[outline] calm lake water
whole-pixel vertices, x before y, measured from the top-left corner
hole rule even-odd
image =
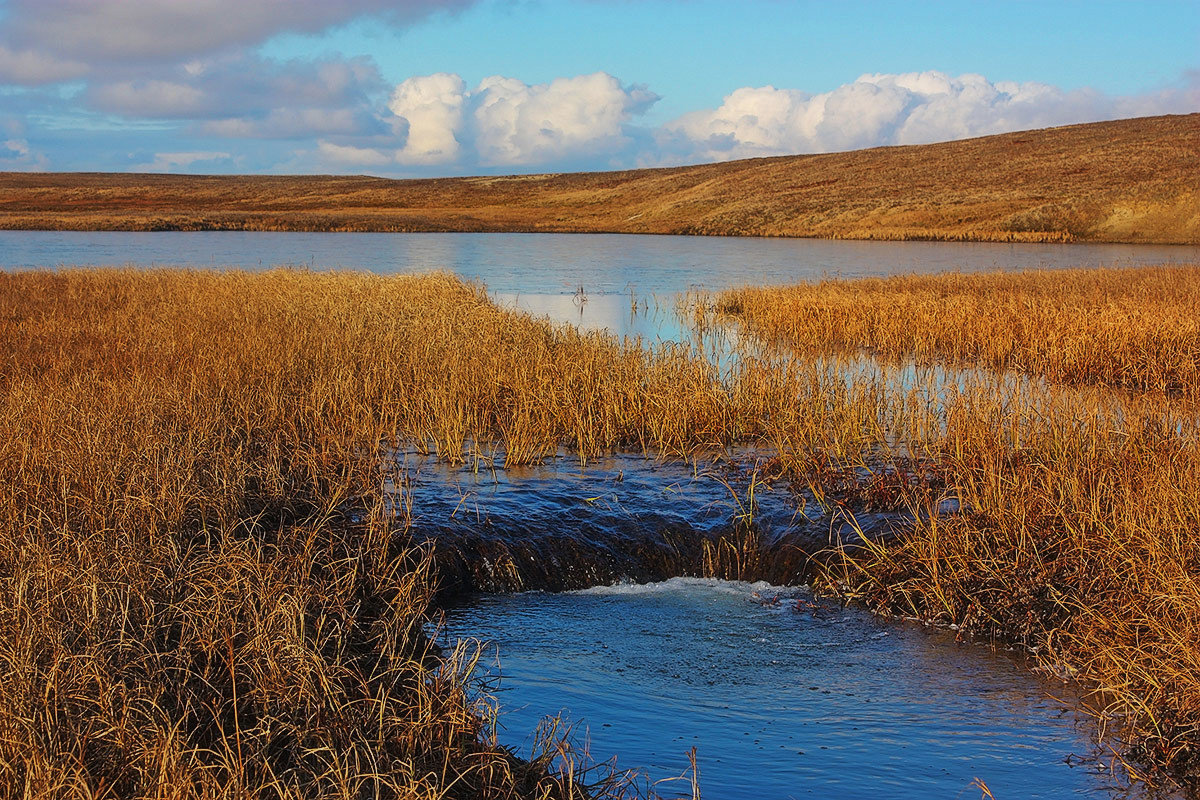
[[[652,782],[685,772],[689,747],[697,747],[705,798],[874,797],[979,797],[970,781],[982,778],[1000,798],[1112,797],[1100,773],[1065,763],[1070,756],[1090,753],[1088,734],[1061,705],[1045,696],[1048,687],[1008,657],[909,625],[881,621],[854,609],[816,604],[801,590],[687,579],[557,594],[536,592],[482,596],[450,611],[443,636],[487,639],[503,712],[501,741],[521,750],[538,719],[561,712],[587,727],[593,755],[602,760],[619,753],[621,767],[643,767]],[[682,335],[670,312],[676,294],[692,289],[903,273],[1200,262],[1197,247],[859,242],[602,235],[0,232],[0,269],[51,268],[62,265],[167,265],[256,269],[279,265],[358,269],[390,274],[446,270],[485,284],[497,300],[540,315],[619,333],[673,338]],[[431,515],[514,535],[505,522],[506,508],[520,506],[514,520],[542,514],[544,531],[571,536],[599,523],[619,528],[667,505],[658,495],[686,483],[619,466],[606,495],[553,469],[471,483],[434,476],[416,482],[415,515]],[[695,509],[679,511],[694,528],[725,511],[722,492],[700,484],[690,489]],[[689,794],[684,783],[665,783],[656,790],[667,797]],[[600,500],[607,517],[587,516]]]
[[[483,282],[498,300],[534,313],[592,328],[606,328],[622,334],[676,337],[679,331],[652,312],[671,308],[675,294],[694,288],[713,290],[753,284],[777,284],[833,277],[859,277],[900,273],[1129,265],[1200,261],[1200,248],[1176,246],[877,242],[665,236],[571,234],[171,232],[46,232],[0,231],[0,268],[40,268],[64,265],[174,265],[257,269],[280,265],[359,269],[388,274],[448,270],[469,279]],[[646,313],[631,315],[631,295],[648,306]],[[588,303],[575,303],[573,296],[582,286]]]

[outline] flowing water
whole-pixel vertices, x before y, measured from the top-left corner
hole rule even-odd
[[[706,542],[737,536],[746,463],[677,464],[619,455],[582,467],[567,457],[537,467],[506,470],[487,460],[452,469],[411,455],[399,457],[398,473],[418,531],[437,548],[448,606],[443,638],[473,637],[487,641],[487,675],[500,698],[500,740],[520,751],[540,718],[560,712],[586,727],[592,753],[599,761],[619,753],[621,767],[644,769],[649,783],[684,774],[694,745],[704,797],[979,797],[978,777],[1000,797],[1112,797],[1117,792],[1095,768],[1069,765],[1092,751],[1086,727],[1077,728],[1071,708],[1046,696],[1064,688],[1043,682],[1009,656],[935,632],[815,601],[802,590],[777,587],[800,582],[808,554],[847,532],[845,521],[798,492],[760,490],[755,514],[765,557],[735,576],[768,584],[676,577],[699,574]],[[448,270],[485,284],[497,302],[585,328],[675,340],[689,335],[672,312],[677,294],[691,290],[901,273],[1200,262],[1200,247],[855,242],[602,235],[0,232],[0,269],[106,265],[264,268],[282,264],[402,273]],[[685,781],[655,784],[659,795],[691,796]]]
[[[645,582],[705,573],[705,546],[746,543],[746,522],[753,519],[752,557],[730,565],[731,577],[791,584],[804,581],[812,553],[828,547],[831,541],[858,542],[859,531],[876,532],[895,514],[859,512],[854,518],[819,503],[807,490],[763,481],[756,471],[761,461],[749,453],[716,455],[690,463],[624,454],[595,459],[584,466],[566,453],[537,466],[508,467],[471,462],[455,468],[411,453],[401,457],[403,496],[410,504],[414,534],[434,546],[443,593],[518,592],[532,589],[569,590],[630,580]]]
[[[814,600],[805,590],[693,578],[674,578],[663,582],[595,588],[562,594],[537,592],[479,597],[446,613],[450,639],[467,634],[486,641],[483,662],[500,707],[498,741],[528,754],[530,734],[546,714],[562,714],[567,723],[582,723],[575,736],[599,761],[619,753],[617,767],[639,767],[663,797],[691,796],[687,782],[663,780],[689,773],[688,751],[695,746],[704,798],[934,798],[981,797],[970,785],[978,777],[1001,798],[1066,798],[1108,795],[1106,777],[1093,767],[1070,765],[1091,752],[1086,728],[1067,707],[1046,696],[1066,687],[1037,680],[1012,657],[907,623],[880,620],[861,611]]]
[[[416,534],[432,542],[448,601],[441,640],[452,649],[461,638],[485,642],[480,676],[499,705],[498,742],[531,756],[534,730],[549,715],[576,726],[573,741],[599,762],[617,754],[617,768],[640,770],[640,789],[666,797],[688,796],[690,783],[673,780],[689,770],[688,751],[696,746],[703,796],[710,798],[871,797],[969,797],[976,777],[1008,798],[1111,797],[1113,781],[1095,767],[1088,723],[1077,718],[1066,686],[1036,677],[1014,655],[955,640],[953,632],[935,631],[816,599],[801,587],[809,556],[835,538],[853,538],[845,520],[789,486],[758,485],[753,509],[762,558],[746,563],[744,580],[703,579],[701,543],[736,535],[755,461],[746,453],[689,464],[618,455],[583,465],[565,455],[538,466],[506,469],[489,461],[449,467],[411,453],[400,458]],[[866,528],[887,518],[879,513],[856,520]]]

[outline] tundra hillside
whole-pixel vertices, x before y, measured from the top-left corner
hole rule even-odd
[[[602,232],[882,239],[1200,243],[1200,113],[1069,126],[929,145],[880,148],[842,153],[755,159],[685,167],[616,172],[406,180],[365,177],[297,176],[177,176],[134,174],[0,173],[0,229]]]

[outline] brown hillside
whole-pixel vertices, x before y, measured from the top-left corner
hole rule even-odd
[[[318,176],[187,176],[132,174],[0,173],[0,228],[14,229],[468,231],[609,232],[901,239],[1058,240],[1200,243],[1200,113],[1078,125],[944,143],[637,171],[415,180]]]

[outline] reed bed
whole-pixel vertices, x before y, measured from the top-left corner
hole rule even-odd
[[[1200,779],[1200,524],[1200,423],[1193,400],[1200,396],[1199,268],[1189,266],[1128,270],[909,277],[730,292],[718,299],[718,308],[742,315],[748,329],[804,358],[829,350],[875,353],[896,364],[908,360],[958,365],[926,369],[924,381],[895,366],[882,409],[877,463],[859,463],[855,483],[867,489],[889,475],[893,499],[909,509],[910,520],[890,537],[832,550],[816,579],[826,590],[866,602],[881,611],[956,627],[964,634],[1017,643],[1036,654],[1041,667],[1091,686],[1099,720],[1118,729],[1133,772],[1168,773],[1194,791]],[[777,427],[781,459],[788,463],[797,421]],[[791,470],[812,481],[810,446]]]
[[[702,346],[653,345],[558,327],[495,307],[480,289],[446,275],[395,277],[303,271],[65,270],[0,275],[0,669],[11,678],[0,684],[0,795],[26,797],[575,797],[622,792],[621,775],[594,769],[560,737],[546,736],[531,762],[515,759],[489,736],[489,713],[468,689],[473,652],[439,653],[424,632],[438,581],[405,516],[397,453],[415,447],[447,459],[523,465],[568,450],[584,460],[618,448],[684,458],[739,443],[760,445],[776,457],[749,482],[790,479],[835,514],[906,507],[912,520],[896,537],[828,553],[818,578],[829,589],[885,609],[1020,642],[1057,670],[1101,687],[1108,716],[1131,724],[1138,755],[1194,783],[1200,734],[1200,544],[1200,458],[1195,413],[1169,395],[1195,396],[1195,375],[1166,357],[1189,351],[1170,325],[1123,382],[1086,369],[1066,377],[969,351],[896,349],[896,357],[976,359],[1065,381],[1143,387],[1144,394],[1060,388],[985,372],[917,371],[828,353],[863,347],[843,296],[882,321],[887,281],[822,285],[834,312],[813,312],[821,297],[777,289],[777,333],[763,326],[773,295],[744,292],[720,300],[727,311],[739,303],[753,330],[800,349],[758,348],[752,336],[733,340],[740,356],[718,365]],[[763,567],[751,497],[736,508],[732,538],[707,544],[702,559],[709,573],[747,578]],[[1114,323],[1105,353],[1121,353],[1156,304],[1185,331],[1189,287],[1170,289],[1170,276],[1195,273],[1152,270],[1123,334]],[[1056,293],[1029,276],[981,276],[979,282],[1018,280],[1038,299],[1008,310],[1050,307]],[[970,307],[1002,339],[1000,289]],[[1066,298],[1057,331],[1095,334]],[[1087,297],[1123,283],[1106,274],[1083,273]],[[823,323],[785,327],[798,307]],[[892,320],[892,337],[920,336]],[[946,278],[967,293],[971,277]],[[824,326],[824,339],[797,333]]]
[[[510,461],[532,460],[567,444],[586,454],[617,445],[675,449],[728,437],[730,398],[710,380],[705,363],[668,349],[655,353],[534,322],[491,306],[479,290],[446,276],[395,278],[285,271],[262,274],[113,270],[0,274],[0,673],[0,795],[8,797],[572,797],[616,790],[620,777],[590,770],[562,739],[547,737],[532,761],[520,761],[489,739],[487,715],[468,693],[470,653],[438,654],[424,632],[433,585],[427,554],[410,547],[408,523],[384,488],[402,483],[389,474],[397,447],[420,446],[460,460],[465,448],[490,446]]]
[[[453,462],[473,458],[500,464],[529,463],[568,449],[583,459],[617,448],[680,456],[761,437],[768,417],[823,420],[853,448],[874,406],[825,387],[837,373],[752,362],[724,380],[695,347],[650,346],[547,324],[492,305],[482,290],[446,275],[388,278],[355,273],[65,269],[0,275],[0,672],[10,677],[0,684],[0,796],[35,798],[248,797],[599,797],[628,788],[621,773],[597,767],[560,736],[543,735],[532,760],[519,760],[493,742],[488,710],[469,689],[472,652],[440,653],[425,633],[437,584],[428,552],[415,547],[402,491],[401,452],[417,447]]]
[[[1103,385],[1136,391],[1187,395],[1200,399],[1200,264],[1147,268],[914,275],[849,281],[831,280],[785,288],[750,288],[723,293],[716,302],[718,312],[736,316],[761,338],[807,352],[866,351],[878,357],[954,364],[975,363],[997,370],[1014,370],[1058,383]]]

